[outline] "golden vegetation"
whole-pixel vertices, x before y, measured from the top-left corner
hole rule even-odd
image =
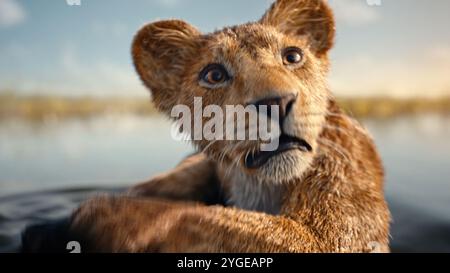
[[[59,119],[70,118],[89,118],[97,115],[108,114],[124,114],[147,115],[157,113],[148,99],[124,98],[102,98],[80,97],[66,97],[44,96],[29,96],[25,97],[10,95],[0,95],[0,119],[11,118],[20,118],[39,121],[48,118],[55,118]]]
[[[146,115],[152,115],[157,113],[148,99],[142,98],[103,98],[79,97],[31,96],[25,97],[5,94],[0,96],[0,119],[15,118],[19,118],[37,121],[49,118],[65,119],[66,118],[88,118],[106,114],[123,114]],[[358,118],[389,118],[394,116],[410,114],[431,113],[450,113],[450,97],[445,98],[431,99],[421,99],[417,98],[411,99],[371,98],[345,98],[339,99],[339,102],[346,111],[351,115]]]
[[[449,97],[433,98],[413,98],[405,99],[383,98],[342,98],[338,100],[343,109],[344,109],[352,116],[359,118],[389,118],[401,115],[410,115],[428,113],[450,114],[450,95]]]

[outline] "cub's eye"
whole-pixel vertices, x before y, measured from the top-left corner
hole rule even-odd
[[[303,58],[303,51],[299,48],[294,47],[290,47],[290,48],[285,49],[283,53],[283,62],[285,65],[289,65],[298,64],[302,62]]]
[[[230,77],[227,71],[223,65],[219,64],[211,64],[207,66],[200,72],[199,78],[200,82],[207,85],[207,87],[215,87],[219,85],[223,84],[228,81]]]

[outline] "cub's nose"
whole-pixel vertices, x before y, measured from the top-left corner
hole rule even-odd
[[[268,106],[267,110],[268,112],[269,119],[272,115],[272,111],[270,106],[274,105],[279,106],[279,117],[280,125],[288,115],[292,109],[293,106],[297,98],[297,96],[293,94],[289,94],[289,95],[264,98],[251,103],[249,105],[256,105],[258,112],[260,108],[259,106]]]

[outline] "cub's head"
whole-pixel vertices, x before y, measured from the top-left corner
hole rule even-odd
[[[216,139],[206,136],[192,138],[197,148],[223,164],[225,168],[240,168],[243,172],[260,180],[286,181],[299,177],[311,163],[317,146],[317,140],[324,122],[328,104],[329,94],[326,82],[328,67],[328,52],[333,45],[335,30],[333,15],[325,0],[277,0],[260,21],[232,27],[228,27],[210,34],[203,34],[187,23],[177,20],[160,21],[146,25],[136,35],[132,48],[132,53],[137,71],[144,83],[151,91],[154,102],[159,110],[170,116],[175,106],[183,106],[191,111],[192,129],[198,117],[195,113],[194,97],[201,100],[201,106],[204,111],[200,118],[203,127],[209,126],[214,133],[220,129],[227,132],[229,124],[227,106],[255,106],[245,116],[245,129],[249,132],[256,127],[251,124],[250,112],[269,117],[275,116],[280,129],[276,140],[278,144],[274,150],[266,151],[260,148],[265,142],[260,139],[232,139],[226,137]],[[222,129],[217,122],[212,126],[208,122],[214,117],[223,119]],[[215,112],[218,108],[223,110],[223,116]]]

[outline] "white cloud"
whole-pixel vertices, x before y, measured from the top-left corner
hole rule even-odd
[[[63,46],[61,56],[62,72],[64,78],[56,82],[56,86],[57,90],[65,90],[73,95],[76,91],[96,95],[116,95],[123,96],[146,95],[147,92],[141,83],[134,69],[131,65],[122,65],[106,61],[99,60],[93,63],[82,63],[77,53],[76,48],[70,45]]]
[[[368,4],[367,0],[330,0],[329,2],[333,9],[335,13],[337,21],[345,23],[351,25],[358,25],[370,23],[374,22],[379,20],[381,15],[378,11],[379,7],[372,5]]]
[[[16,25],[22,23],[26,18],[26,14],[22,6],[15,0],[0,0],[0,27],[8,27]]]
[[[379,0],[327,0],[332,8],[338,22],[342,22],[349,25],[358,25],[370,23],[374,22],[379,20],[381,16],[378,11],[379,7],[375,5]],[[274,3],[276,0],[266,0],[268,6]],[[160,2],[168,2],[177,1],[179,0],[157,0]]]
[[[16,75],[0,74],[0,90],[11,90],[23,94],[48,94],[78,96],[120,96],[124,97],[129,96],[147,96],[148,92],[140,81],[132,65],[115,63],[109,60],[92,60],[84,58],[80,55],[76,46],[71,44],[63,45],[59,54],[58,63],[32,74],[22,74]],[[16,54],[21,54],[24,52],[21,47],[6,47],[12,55],[9,55],[11,59],[22,64],[23,66],[24,60]]]
[[[428,97],[444,95],[450,95],[450,52],[450,47],[446,46],[433,46],[426,50],[423,50],[424,54],[418,55],[413,53],[409,56],[395,59],[384,58],[380,59],[364,54],[359,54],[348,60],[336,60],[333,65],[331,76],[331,86],[337,95],[354,96],[383,96],[408,97],[415,96]]]

